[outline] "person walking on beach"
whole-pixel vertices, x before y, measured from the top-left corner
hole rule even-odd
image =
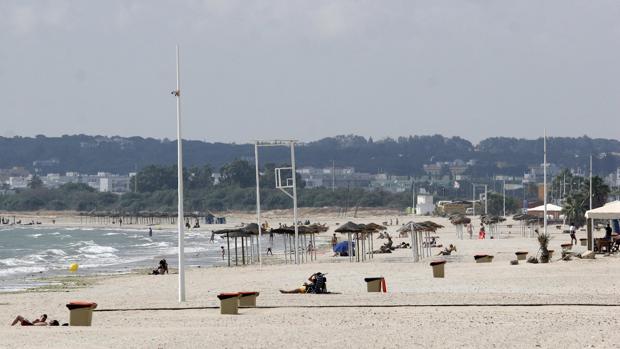
[[[473,235],[473,227],[471,223],[472,222],[468,223],[467,228],[467,232],[469,236],[469,239],[472,239]]]
[[[484,225],[481,225],[479,233],[479,239],[484,239],[486,238],[486,234],[485,230]]]
[[[268,247],[266,253],[266,255],[273,255],[272,248],[270,247]]]
[[[149,227],[149,237],[152,237],[153,233],[152,229],[153,228]]]
[[[221,246],[221,252],[222,260],[226,259],[225,258],[225,250],[223,246]]]
[[[331,241],[332,248],[334,248],[337,243],[338,243],[338,239],[335,233],[334,233],[332,238]]]
[[[576,232],[576,228],[574,223],[572,221],[569,228],[569,230],[571,241],[571,245],[577,245]],[[573,242],[574,240],[574,244]]]

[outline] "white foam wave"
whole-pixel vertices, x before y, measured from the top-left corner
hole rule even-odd
[[[43,235],[44,234],[38,233],[36,234],[29,234],[28,236],[35,238],[37,238]]]
[[[44,251],[44,252],[48,254],[60,256],[65,256],[67,255],[63,250],[59,249],[48,249]]]
[[[93,245],[82,247],[77,250],[82,253],[95,254],[100,254],[117,252],[119,251],[115,248],[108,246],[101,246],[94,244]]]
[[[35,266],[31,267],[18,267],[0,270],[0,277],[5,277],[11,275],[18,274],[22,274],[39,273],[47,270],[47,268],[38,266]]]
[[[16,266],[18,266],[31,265],[36,263],[22,258],[7,258],[5,259],[0,259],[0,264],[11,267]]]

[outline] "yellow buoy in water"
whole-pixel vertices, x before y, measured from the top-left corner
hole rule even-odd
[[[74,263],[70,265],[69,270],[71,272],[76,272],[78,269],[78,264],[76,263]]]

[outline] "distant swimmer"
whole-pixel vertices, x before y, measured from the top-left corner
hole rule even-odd
[[[152,237],[153,233],[152,229],[153,228],[149,227],[149,237]]]

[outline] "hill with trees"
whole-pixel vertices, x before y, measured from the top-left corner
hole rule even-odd
[[[333,162],[339,167],[354,167],[356,171],[373,173],[384,172],[397,175],[423,175],[423,164],[459,160],[476,160],[476,165],[469,171],[475,176],[498,174],[520,175],[531,165],[539,165],[542,161],[542,139],[531,140],[501,137],[484,139],[477,146],[462,138],[437,135],[390,138],[379,140],[352,135],[331,137],[301,144],[296,149],[298,166],[331,167]],[[136,171],[151,165],[172,165],[176,163],[176,142],[166,139],[77,135],[66,135],[59,137],[0,137],[0,169],[20,166],[42,175],[72,171],[83,173],[109,172],[122,174]],[[549,161],[563,168],[587,168],[589,155],[593,153],[596,173],[607,174],[620,167],[620,141],[611,139],[594,139],[583,136],[576,138],[560,137],[548,139]],[[216,143],[188,140],[184,142],[184,163],[189,167],[208,165],[215,170],[236,159],[252,161],[254,154],[253,144]],[[287,148],[283,147],[261,148],[260,163],[286,163],[289,157]]]

